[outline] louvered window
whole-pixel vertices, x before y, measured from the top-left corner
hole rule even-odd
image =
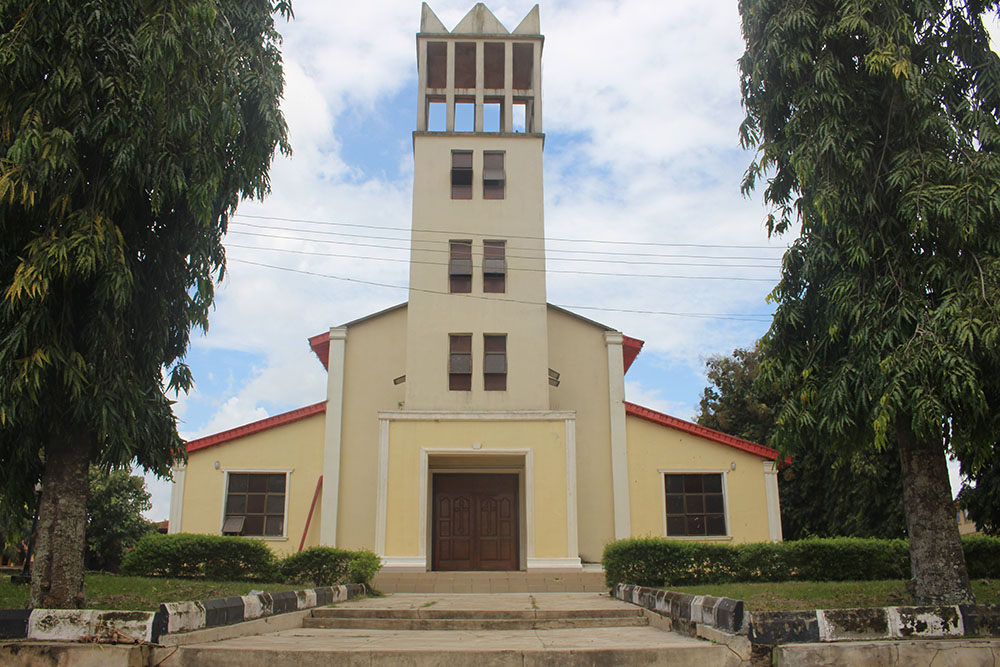
[[[483,276],[483,291],[487,293],[504,293],[506,279],[505,241],[484,241]]]
[[[486,334],[484,338],[484,358],[483,362],[484,378],[484,389],[488,391],[504,391],[507,387],[507,370],[506,335]]]
[[[494,151],[486,151],[483,155],[483,199],[504,199],[505,193],[505,183],[504,152]]]
[[[451,186],[451,198],[467,200],[472,198],[473,162],[472,151],[452,151]]]
[[[451,240],[450,245],[449,276],[451,293],[470,293],[472,284],[472,248],[471,241],[457,240]]]
[[[449,389],[457,391],[470,391],[472,382],[472,365],[471,342],[472,336],[468,334],[450,334],[449,375]]]

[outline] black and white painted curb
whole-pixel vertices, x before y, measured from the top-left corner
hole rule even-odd
[[[37,640],[136,642],[158,643],[161,636],[233,624],[331,604],[364,595],[367,590],[363,583],[270,593],[260,593],[201,601],[164,603],[157,612],[40,609],[32,610],[0,610],[0,638],[25,638]]]
[[[700,624],[730,634],[746,634],[753,646],[767,646],[788,643],[865,640],[952,638],[972,636],[1000,637],[1000,605],[937,606],[868,608],[774,612],[750,612],[745,618],[743,601],[705,596],[698,596],[618,583],[611,592],[615,597],[644,607],[671,619],[674,627],[681,632],[694,633]]]
[[[745,634],[744,625],[744,605],[742,601],[723,597],[699,596],[625,584],[617,584],[612,592],[616,598],[639,605],[671,619],[673,626],[684,632],[694,632],[697,624],[705,625],[730,634]]]

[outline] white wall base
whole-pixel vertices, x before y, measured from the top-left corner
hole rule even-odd
[[[582,570],[583,566],[580,558],[527,558],[527,571],[542,570]]]
[[[381,556],[382,562],[384,570],[402,570],[423,571],[427,571],[427,564],[426,557],[422,556]]]

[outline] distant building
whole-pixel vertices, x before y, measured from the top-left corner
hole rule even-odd
[[[956,513],[959,530],[961,536],[972,535],[978,535],[982,534],[974,522],[969,518],[968,511],[964,509],[956,502],[955,505],[956,509]]]
[[[781,532],[774,450],[627,402],[623,378],[644,344],[610,327],[547,303],[543,212],[541,59],[543,43],[537,5],[511,33],[480,3],[450,32],[424,3],[418,42],[419,103],[413,145],[415,163],[409,301],[329,330],[308,341],[329,377],[325,401],[188,443],[188,464],[175,472],[170,531],[259,536],[281,553],[317,544],[376,550],[388,568],[423,570],[571,570],[600,560],[603,547],[610,539],[649,535],[727,542],[780,541]]]

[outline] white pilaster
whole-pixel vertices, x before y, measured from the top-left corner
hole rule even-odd
[[[576,454],[575,419],[567,419],[565,423],[566,475],[567,549],[567,557],[579,560],[577,500],[577,477]]]
[[[763,461],[762,465],[764,476],[769,535],[769,539],[773,542],[783,541],[780,511],[779,493],[778,489],[777,472],[773,461]]]
[[[330,328],[330,337],[328,361],[328,390],[326,416],[323,474],[324,480],[322,491],[322,515],[320,538],[320,544],[326,546],[337,546],[337,529],[342,431],[342,417],[345,361],[347,328]]]
[[[453,39],[446,42],[446,132],[454,132],[455,128],[455,81],[454,77],[455,57],[455,43]]]
[[[386,528],[387,514],[389,437],[389,419],[379,418],[378,469],[376,519],[376,553],[381,557],[385,557]]]
[[[168,533],[172,534],[181,532],[183,513],[183,503],[186,467],[182,465],[173,467],[172,472],[173,479],[171,487],[171,499],[170,503]]]
[[[614,512],[614,532],[616,540],[631,536],[630,521],[628,465],[625,419],[625,401],[623,347],[623,335],[619,332],[605,332],[608,357],[611,462]]]

